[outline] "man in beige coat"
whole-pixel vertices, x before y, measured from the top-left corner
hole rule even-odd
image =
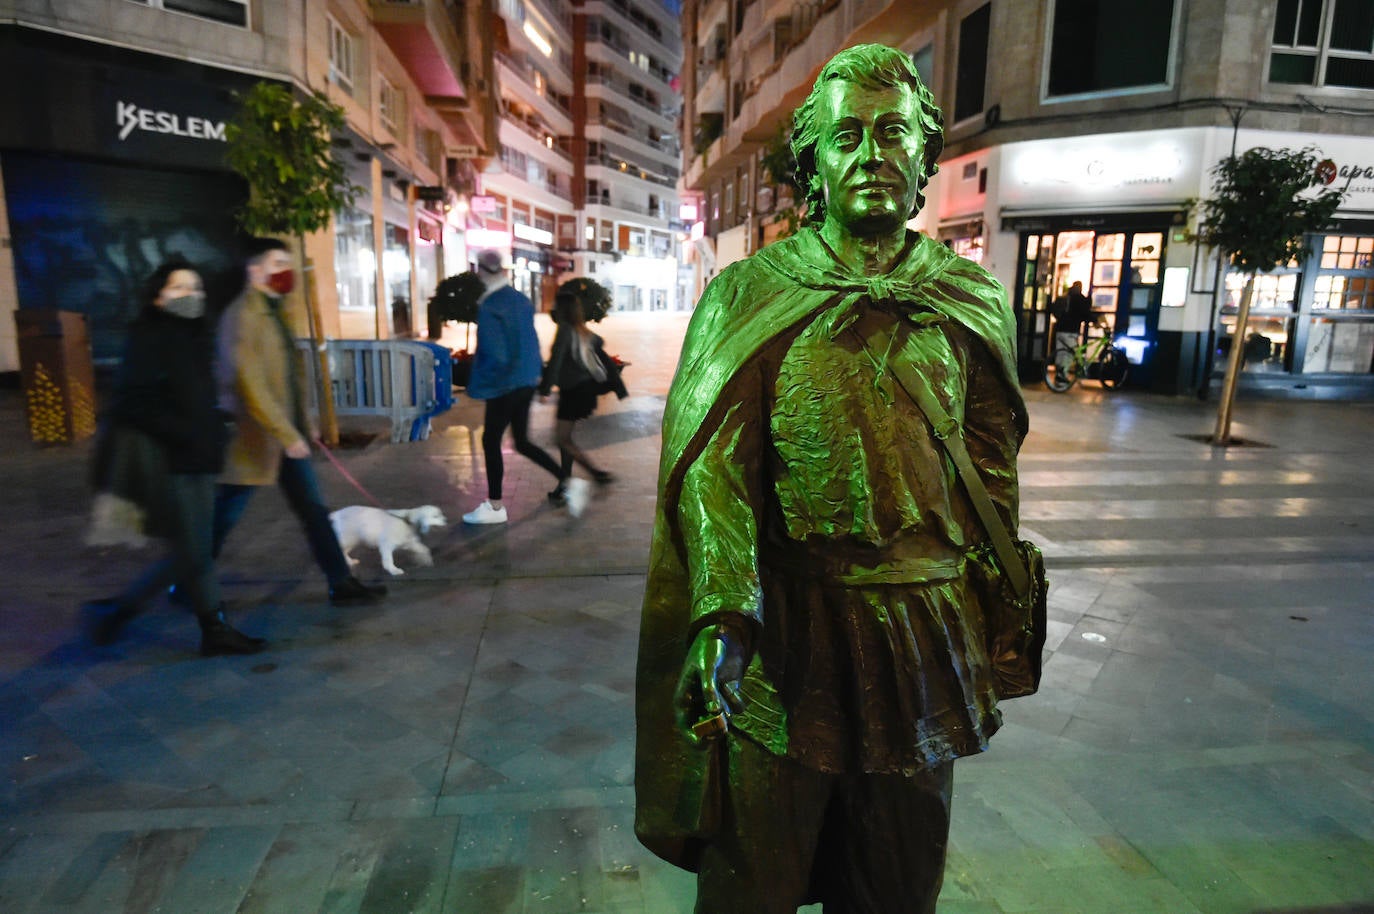
[[[303,525],[313,556],[328,580],[330,603],[338,605],[372,602],[385,594],[385,587],[363,584],[352,575],[333,530],[310,460],[310,443],[316,436],[306,409],[304,365],[283,312],[283,299],[294,287],[295,274],[286,245],[276,238],[260,238],[249,242],[246,265],[247,288],[226,310],[220,321],[217,368],[221,408],[232,414],[237,424],[226,455],[225,467],[215,499],[214,553],[217,557],[229,532],[239,520],[256,488],[276,483]]]

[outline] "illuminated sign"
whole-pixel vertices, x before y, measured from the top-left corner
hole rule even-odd
[[[1002,149],[999,199],[1003,206],[1096,204],[1120,206],[1146,202],[1178,202],[1197,194],[1203,178],[1202,158],[1207,144],[1203,128],[1181,128],[1137,133],[1105,134],[1013,143]]]
[[[519,239],[545,245],[553,245],[553,234],[548,231],[520,223],[516,223],[513,228],[514,236]]]
[[[478,248],[497,248],[508,249],[511,245],[511,236],[509,232],[484,229],[468,229],[466,233],[466,240],[469,247]]]
[[[116,122],[119,141],[124,141],[136,130],[154,133],[168,134],[200,140],[226,141],[225,123],[192,116],[183,117],[177,113],[141,107],[136,104],[120,100],[116,102]]]

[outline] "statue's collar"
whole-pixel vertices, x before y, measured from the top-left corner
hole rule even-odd
[[[763,249],[760,254],[765,263],[794,282],[813,289],[865,295],[875,302],[912,300],[918,287],[943,271],[955,256],[948,248],[919,233],[909,231],[901,253],[889,271],[880,275],[867,275],[856,272],[840,260],[822,238],[817,228],[807,228],[788,239]]]

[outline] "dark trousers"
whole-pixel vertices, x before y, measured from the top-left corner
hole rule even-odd
[[[117,599],[131,612],[137,612],[174,583],[185,595],[185,602],[200,619],[207,620],[219,611],[220,593],[212,556],[212,528],[215,504],[215,477],[210,474],[170,474],[167,481],[165,516],[169,528],[167,532],[168,556],[150,565]]]
[[[278,477],[278,486],[303,527],[314,559],[332,587],[349,577],[351,573],[329,519],[329,511],[322,499],[312,464],[308,458],[296,459],[283,457]],[[214,506],[213,553],[217,558],[228,535],[241,518],[257,486],[222,484],[217,487]]]
[[[485,402],[484,427],[482,441],[488,485],[488,498],[492,501],[502,500],[504,469],[501,442],[507,427],[511,430],[517,452],[545,469],[559,481],[563,480],[563,472],[551,456],[528,439],[528,416],[534,388],[530,387],[516,390]]]
[[[721,833],[703,852],[698,879],[697,914],[794,914],[801,905],[821,901],[825,914],[933,914],[942,882],[950,818],[952,764],[907,776],[896,774],[824,774],[773,755],[747,740],[731,737]]]

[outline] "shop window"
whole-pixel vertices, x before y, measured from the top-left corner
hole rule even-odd
[[[955,95],[954,118],[956,122],[979,114],[984,108],[991,3],[984,5],[962,20],[959,30]]]
[[[248,23],[248,0],[132,0],[143,5],[168,11],[181,13],[222,23],[246,27]]]
[[[355,37],[332,17],[327,17],[329,32],[329,80],[338,86],[350,95],[354,94],[354,67]]]
[[[410,249],[410,232],[404,227],[389,223],[385,225],[383,260],[383,272],[389,303],[400,299],[409,303],[411,266]]]
[[[1284,84],[1374,89],[1374,5],[1367,0],[1278,0],[1269,63],[1269,82]]]
[[[1108,92],[1167,84],[1175,4],[1172,0],[1157,0],[1149,3],[1114,0],[1055,0],[1051,31],[1047,97]]]
[[[1322,269],[1369,269],[1374,266],[1374,237],[1346,236],[1326,236],[1323,241],[1320,265]]]
[[[379,114],[382,124],[393,136],[401,137],[405,122],[405,110],[404,93],[383,76],[379,78]]]
[[[376,260],[374,246],[373,222],[370,213],[350,208],[336,213],[335,226],[336,251],[335,256],[336,287],[340,310],[376,310]]]

